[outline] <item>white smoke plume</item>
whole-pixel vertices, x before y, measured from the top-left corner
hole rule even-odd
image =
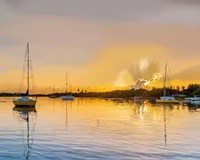
[[[138,62],[138,63],[134,65],[130,68],[129,72],[135,82],[134,87],[132,87],[136,90],[145,88],[154,84],[159,81],[162,76],[159,72],[159,67],[158,63],[151,61],[150,61],[147,59],[143,59]]]
[[[134,86],[135,91],[136,90],[145,88],[145,87],[150,85],[154,83],[159,81],[162,76],[160,73],[154,73],[152,79],[151,80],[139,79],[137,80]]]

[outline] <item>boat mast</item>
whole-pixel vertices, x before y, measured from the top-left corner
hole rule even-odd
[[[29,67],[30,69],[30,65],[29,62],[30,64],[29,53],[29,43],[27,43],[27,91],[28,95],[26,96],[29,96],[29,94],[30,83],[29,79],[30,75],[29,70],[30,72]]]
[[[166,96],[166,88],[167,74],[167,63],[166,61],[165,67],[165,71],[164,84],[164,91],[163,95]]]
[[[55,84],[53,87],[53,94],[55,94]]]
[[[68,73],[66,73],[66,88],[65,93],[67,93],[68,80]]]

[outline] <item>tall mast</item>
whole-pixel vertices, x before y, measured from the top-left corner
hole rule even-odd
[[[65,92],[67,93],[68,81],[68,73],[66,71],[66,88]]]
[[[164,84],[164,91],[163,95],[166,96],[166,85],[167,81],[166,83],[167,79],[167,63],[166,61],[165,67],[165,71]]]
[[[30,81],[29,82],[30,75],[29,70],[30,72],[30,66],[29,62],[30,64],[29,53],[29,43],[27,43],[27,87],[28,97],[29,95]]]
[[[55,84],[53,87],[53,95],[55,92]]]

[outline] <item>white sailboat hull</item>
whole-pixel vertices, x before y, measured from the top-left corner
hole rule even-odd
[[[166,100],[156,99],[156,103],[160,103],[169,104],[179,104],[181,103],[177,100]]]
[[[156,103],[164,103],[167,104],[165,103],[172,104],[179,104],[180,102],[173,97],[169,96],[162,96],[164,97],[160,97],[160,99],[156,99]]]
[[[74,100],[74,96],[70,95],[66,95],[68,96],[62,96],[62,98],[61,96],[62,100]]]
[[[33,100],[29,98],[25,97],[20,98],[15,100],[13,100],[14,105],[20,107],[20,106],[23,107],[27,106],[28,108],[28,106],[31,107],[35,107],[37,100]]]

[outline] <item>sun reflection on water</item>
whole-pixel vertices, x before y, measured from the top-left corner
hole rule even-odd
[[[0,158],[8,152],[17,159],[50,159],[54,159],[50,156],[52,152],[56,157],[64,157],[68,159],[75,159],[79,158],[84,159],[134,159],[135,155],[137,157],[153,159],[165,159],[166,157],[180,159],[184,159],[184,156],[191,156],[195,154],[198,158],[200,152],[199,147],[200,141],[199,136],[200,132],[197,121],[200,121],[200,113],[198,107],[191,107],[179,105],[157,105],[146,102],[142,103],[135,103],[131,100],[117,99],[80,98],[77,98],[73,101],[63,101],[60,99],[38,98],[38,103],[34,111],[22,110],[13,110],[12,98],[5,98],[6,102],[0,104],[0,119],[2,123],[0,125],[1,130],[0,139],[4,147],[0,147]]]

